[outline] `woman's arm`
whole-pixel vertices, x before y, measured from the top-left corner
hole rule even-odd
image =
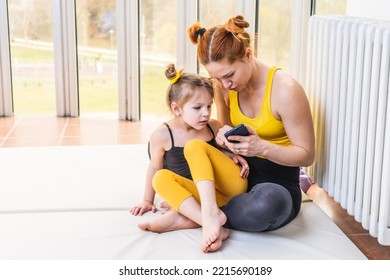
[[[243,137],[241,143],[232,145],[229,144],[229,148],[240,151],[240,154],[247,156],[263,156],[276,163],[288,166],[308,166],[312,164],[315,156],[314,137],[314,131],[312,117],[308,100],[302,86],[283,71],[278,71],[274,78],[274,83],[272,91],[271,107],[275,117],[283,121],[284,127],[292,145],[290,146],[283,146],[271,143],[265,140],[259,138],[259,136],[252,131],[252,135],[248,137]]]
[[[276,75],[275,85],[273,91],[274,102],[270,103],[276,117],[283,121],[284,127],[292,145],[287,147],[276,147],[272,145],[266,145],[263,149],[263,155],[276,163],[292,166],[308,166],[313,163],[315,156],[315,140],[313,122],[309,102],[302,86],[284,71],[280,71],[280,75]]]

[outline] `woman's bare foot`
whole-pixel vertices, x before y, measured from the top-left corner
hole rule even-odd
[[[177,230],[184,229],[188,229],[195,228],[199,227],[199,225],[186,217],[177,212],[173,210],[171,210],[152,221],[139,224],[138,227],[143,230],[155,232],[160,233]]]
[[[218,240],[220,236],[220,235],[225,232],[222,230],[222,226],[226,223],[227,218],[225,214],[218,208],[217,207],[217,212],[215,214],[209,213],[202,213],[202,221],[203,233],[202,250],[205,252],[214,242]],[[217,249],[222,245],[222,240],[220,240],[220,244]]]
[[[223,241],[227,239],[229,236],[229,230],[222,227],[221,227],[219,236],[218,237],[211,245],[206,248],[203,249],[203,250],[205,253],[214,252],[218,250],[222,245]]]

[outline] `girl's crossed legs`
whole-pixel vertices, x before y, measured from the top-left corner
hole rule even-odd
[[[222,245],[222,241],[228,238],[228,231],[222,227],[226,221],[226,215],[218,208],[224,205],[232,198],[237,195],[245,192],[247,187],[247,180],[240,177],[241,167],[235,164],[229,157],[219,150],[201,140],[195,139],[188,142],[185,147],[184,152],[192,174],[193,181],[185,178],[170,171],[165,169],[158,171],[153,180],[153,186],[157,193],[172,206],[172,210],[164,215],[151,222],[145,223],[139,225],[141,229],[160,232],[189,228],[194,228],[199,226],[203,226],[203,232],[202,251],[207,252],[216,251]]]

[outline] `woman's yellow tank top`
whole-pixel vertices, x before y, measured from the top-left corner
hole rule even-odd
[[[272,66],[268,74],[263,102],[262,106],[261,111],[258,116],[254,118],[250,118],[245,116],[242,112],[239,105],[238,94],[236,91],[229,91],[230,99],[230,117],[233,125],[236,126],[242,123],[249,126],[251,128],[256,131],[259,137],[272,143],[280,145],[287,146],[292,145],[287,135],[282,121],[277,119],[273,114],[271,108],[271,97],[273,78],[276,71],[281,68],[274,66]]]

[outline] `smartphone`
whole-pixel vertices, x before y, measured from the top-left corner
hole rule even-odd
[[[248,136],[249,134],[249,132],[245,125],[241,124],[237,126],[228,131],[224,134],[228,141],[233,143],[237,143],[240,141],[234,140],[230,140],[229,141],[228,136],[235,135],[244,136]]]

